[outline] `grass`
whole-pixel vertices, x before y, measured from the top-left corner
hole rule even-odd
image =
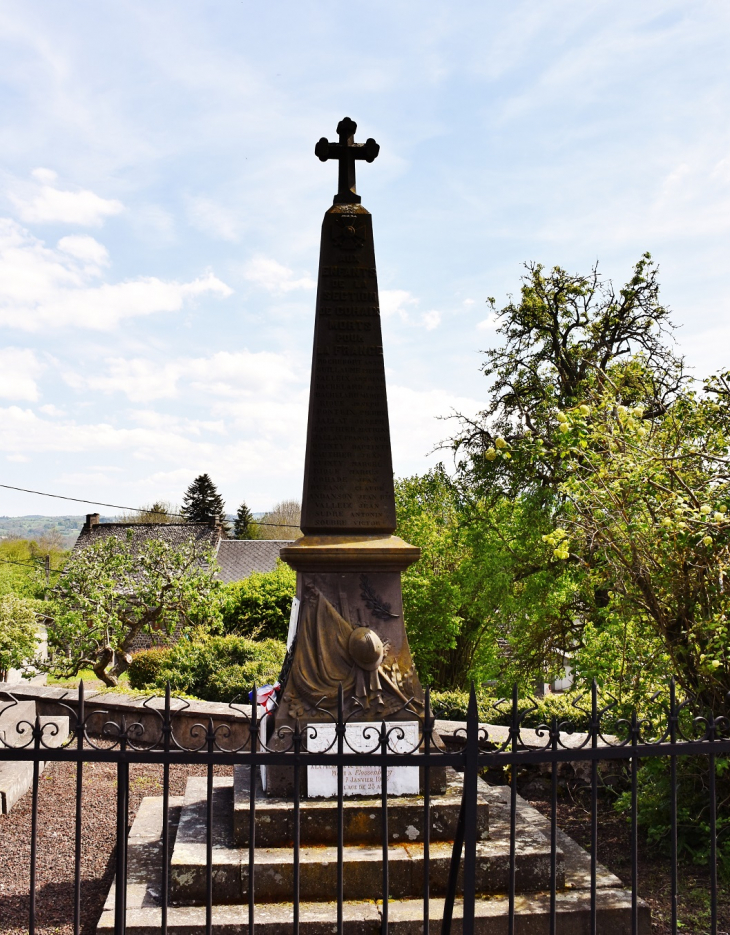
[[[77,691],[80,681],[83,680],[85,690],[91,690],[95,692],[112,694],[117,693],[133,696],[144,697],[150,697],[150,691],[132,689],[129,683],[127,673],[123,673],[119,680],[119,684],[114,687],[107,686],[104,682],[97,678],[92,669],[83,669],[75,677],[62,677],[48,674],[48,686],[63,687]]]

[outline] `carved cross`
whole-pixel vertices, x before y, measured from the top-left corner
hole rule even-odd
[[[359,204],[362,198],[356,193],[355,160],[364,160],[370,163],[377,157],[380,148],[374,139],[370,138],[363,144],[354,144],[354,135],[358,125],[347,116],[336,126],[340,141],[336,143],[329,142],[326,137],[321,138],[315,146],[315,154],[323,163],[329,159],[337,159],[339,163],[339,190],[333,200],[333,204]]]

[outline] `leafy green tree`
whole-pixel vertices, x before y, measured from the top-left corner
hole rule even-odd
[[[498,312],[493,299],[488,300],[500,324],[496,332],[504,338],[501,346],[486,352],[482,370],[491,383],[489,405],[474,418],[460,417],[460,432],[451,442],[461,457],[461,472],[469,486],[477,484],[486,496],[517,495],[536,486],[553,489],[564,476],[561,460],[555,450],[556,413],[578,404],[604,382],[605,373],[622,362],[641,359],[641,366],[624,368],[623,396],[630,402],[641,401],[649,415],[664,412],[684,382],[682,358],[677,357],[670,346],[673,328],[668,309],[660,303],[658,269],[647,252],[639,261],[629,282],[617,292],[610,280],[601,279],[596,265],[588,275],[570,274],[557,266],[547,273],[541,264],[527,263],[519,302],[511,301]],[[528,436],[541,442],[540,457],[525,458],[515,443]]]
[[[257,539],[261,538],[260,529],[254,520],[253,515],[244,501],[238,508],[234,524],[233,538],[243,540]]]
[[[425,475],[396,481],[397,534],[422,549],[422,558],[403,575],[404,618],[420,678],[437,689],[465,688],[471,680],[498,679],[506,685],[515,679],[523,683],[532,683],[548,660],[554,663],[571,641],[580,591],[565,563],[548,563],[545,558],[546,547],[540,536],[551,532],[550,518],[537,498],[513,501],[503,498],[495,503],[461,498],[459,489],[440,466]]]
[[[559,526],[548,536],[554,560],[581,563],[608,600],[602,616],[647,622],[662,645],[670,667],[685,688],[719,711],[730,689],[730,596],[725,582],[730,561],[730,371],[706,380],[703,394],[686,388],[668,409],[649,418],[644,406],[625,406],[614,386],[608,386],[591,402],[562,411],[554,442],[564,456],[567,478],[560,486],[567,503]]]
[[[225,504],[215,485],[208,474],[204,473],[195,478],[183,495],[181,511],[187,523],[205,523],[214,518],[218,518],[224,530],[228,530],[226,519]]]
[[[517,555],[528,544],[534,570],[526,578],[520,562],[502,566],[515,575],[507,591],[517,600],[522,612],[512,616],[503,637],[510,643],[509,671],[525,679],[529,667],[548,676],[561,653],[580,653],[585,634],[596,634],[604,622],[609,584],[590,570],[598,559],[589,542],[580,550],[581,560],[562,561],[554,557],[560,542],[534,542],[534,530],[548,536],[558,528],[569,505],[563,485],[572,471],[561,444],[565,410],[579,406],[610,383],[628,405],[642,404],[647,419],[667,412],[686,384],[682,361],[671,348],[672,326],[668,310],[660,301],[657,268],[646,253],[634,267],[632,278],[619,290],[599,276],[596,266],[588,275],[569,273],[558,267],[547,272],[540,264],[527,264],[519,298],[498,311],[493,300],[489,300],[500,324],[501,346],[486,352],[482,370],[491,383],[489,404],[475,418],[460,417],[460,431],[452,440],[457,464],[454,481],[473,521],[491,523]],[[624,632],[632,638],[643,629],[636,621]],[[521,530],[513,524],[520,513],[529,526]],[[552,581],[554,590],[546,595],[542,581]]]
[[[39,642],[37,616],[33,600],[9,593],[0,597],[0,681],[6,681],[10,668],[21,668],[33,661]]]
[[[272,572],[260,573],[256,572],[241,581],[225,586],[221,600],[223,627],[225,632],[253,638],[269,638],[286,641],[292,604],[296,591],[296,572],[278,559],[276,567]]]
[[[192,537],[184,543],[173,545],[161,539],[148,539],[138,550],[132,550],[131,535],[125,540],[110,536],[72,554],[54,590],[52,609],[53,620],[48,629],[51,670],[66,676],[75,676],[83,667],[90,667],[106,685],[115,686],[131,661],[131,652],[136,636],[146,634],[159,638],[183,635],[196,627],[208,628],[218,622],[219,617],[217,595],[221,585],[214,579],[215,563],[213,553],[199,546]]]

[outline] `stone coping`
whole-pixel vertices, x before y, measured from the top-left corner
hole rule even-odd
[[[226,738],[226,744],[234,748],[243,746],[248,740],[248,722],[251,712],[251,705],[240,705],[237,711],[225,703],[184,699],[188,707],[181,706],[180,700],[173,700],[175,740],[186,748],[198,748],[201,739],[193,730],[194,724],[207,724],[211,718],[215,728],[222,724],[228,725],[232,732]],[[134,696],[117,693],[90,690],[85,692],[85,706],[87,718],[96,712],[105,712],[105,718],[86,720],[90,734],[101,734],[102,724],[110,721],[119,724],[124,717],[128,723],[140,722],[151,742],[157,742],[161,719],[156,712],[164,710],[164,697],[155,696],[149,705],[143,704],[150,696]],[[78,690],[59,687],[0,683],[0,703],[11,694],[19,701],[32,701],[36,703],[38,713],[42,715],[55,715],[68,714],[67,706],[75,711],[78,704]]]
[[[467,725],[466,721],[458,721],[435,719],[435,729],[443,738],[465,739]],[[487,743],[501,746],[509,740],[509,727],[502,725],[496,725],[481,721],[478,727],[486,732]],[[546,733],[539,737],[536,729],[522,728],[520,732],[521,746],[532,749],[549,748],[549,739]],[[578,749],[585,744],[589,736],[586,732],[560,732],[560,743],[563,749]],[[616,736],[606,734],[603,738],[599,737],[597,746],[602,747],[616,745],[620,742]]]
[[[11,684],[0,682],[0,700],[9,691],[20,701],[35,701],[39,706],[39,713],[54,715],[66,713],[59,704],[66,704],[75,709],[78,695],[76,690],[62,687],[34,685],[28,682]],[[89,714],[94,710],[106,710],[113,714],[142,715],[150,716],[149,707],[159,710],[164,709],[164,698],[156,695],[150,705],[144,706],[145,697],[87,689],[85,693],[85,703]],[[251,705],[238,705],[238,711],[221,702],[212,702],[186,699],[188,707],[178,712],[178,716],[200,722],[211,718],[218,723],[225,722],[246,724],[251,712]],[[436,719],[435,730],[446,739],[456,736],[466,737],[466,721]],[[500,745],[509,740],[509,727],[480,722],[479,729],[487,732],[488,742]],[[547,736],[539,737],[535,729],[522,728],[520,735],[522,746],[533,749],[549,747]],[[569,749],[579,749],[588,736],[585,732],[561,732],[560,740],[563,747]],[[618,739],[610,734],[598,740],[599,747],[618,743]]]
[[[75,707],[78,699],[78,689],[55,686],[41,686],[28,683],[16,683],[12,684],[0,682],[0,695],[10,692],[19,700],[53,703],[63,703]],[[164,696],[154,696],[152,704],[146,706],[142,704],[151,696],[131,695],[120,693],[86,689],[84,697],[86,706],[128,711],[138,709],[142,714],[151,707],[160,710],[164,709]],[[185,716],[206,717],[229,717],[235,720],[251,717],[251,705],[237,705],[237,711],[224,702],[212,702],[189,699],[184,699],[188,706],[179,712]],[[173,707],[179,706],[180,702],[173,699]]]

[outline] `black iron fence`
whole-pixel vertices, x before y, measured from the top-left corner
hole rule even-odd
[[[75,859],[72,927],[76,935],[89,926],[82,916],[82,815],[89,806],[84,767],[95,762],[116,766],[116,835],[113,919],[103,931],[224,931],[237,897],[221,891],[214,813],[216,766],[246,769],[243,814],[238,920],[230,931],[273,932],[270,913],[261,914],[264,903],[286,903],[289,930],[300,935],[301,907],[312,895],[302,895],[302,855],[311,842],[302,838],[303,816],[307,819],[307,770],[323,766],[336,774],[328,821],[323,810],[307,828],[333,829],[331,890],[314,897],[329,906],[337,935],[347,928],[346,867],[353,825],[347,793],[348,769],[374,769],[378,788],[364,793],[369,822],[363,840],[379,842],[378,891],[368,895],[377,905],[377,925],[382,932],[413,931],[413,911],[424,935],[457,927],[464,932],[568,931],[644,933],[648,925],[648,909],[639,897],[639,771],[642,763],[657,758],[668,764],[668,860],[671,873],[669,926],[673,934],[681,928],[678,905],[679,764],[689,756],[705,763],[709,906],[708,932],[718,935],[718,851],[725,813],[718,815],[717,760],[730,755],[730,724],[724,716],[701,713],[686,700],[679,701],[672,681],[661,725],[637,716],[613,720],[611,734],[604,728],[611,705],[600,708],[596,686],[582,701],[583,733],[556,719],[535,729],[530,745],[524,743],[525,714],[514,689],[509,727],[496,740],[480,721],[473,689],[465,722],[442,743],[432,716],[420,716],[407,704],[398,719],[360,730],[356,746],[342,703],[320,708],[320,723],[286,725],[274,733],[261,709],[232,703],[231,709],[247,719],[245,737],[211,721],[177,729],[186,702],[169,695],[142,703],[154,721],[106,720],[103,711],[85,711],[83,684],[67,710],[70,734],[59,746],[57,724],[20,719],[0,742],[0,760],[32,763],[28,932],[36,932],[36,913],[39,780],[43,763],[75,763]],[[145,921],[131,919],[128,898],[130,802],[130,765],[155,763],[162,769],[161,834],[152,872],[157,905]],[[202,897],[179,900],[171,884],[171,860],[175,837],[170,788],[170,768],[183,765],[203,766],[206,782],[199,842],[204,849]],[[625,901],[620,912],[603,916],[599,811],[606,763],[622,764],[627,799],[631,879],[623,881]],[[567,885],[558,815],[561,767],[578,761],[586,765],[585,792],[590,818],[590,844],[582,856],[585,880],[584,905],[564,900]],[[265,805],[258,777],[262,767],[270,774],[283,768],[290,791],[285,812],[286,892],[259,892],[261,861],[259,816]],[[546,844],[544,877],[525,882],[519,788],[520,772],[538,766],[547,776],[549,790],[543,831]],[[409,808],[409,831],[418,855],[409,872],[421,875],[417,893],[392,876],[395,831],[388,825],[397,807]],[[504,848],[490,864],[485,851],[484,775],[506,777],[502,791]],[[411,797],[391,794],[392,768],[418,767],[418,787]],[[198,905],[198,917],[182,926],[173,916],[178,902]],[[0,703],[1,716],[18,703],[8,692]],[[415,742],[408,740],[407,722],[419,724]],[[449,777],[452,814],[444,794],[443,776]],[[404,929],[402,907],[406,902],[412,912]],[[229,907],[229,915],[217,915],[221,903]],[[447,843],[451,858],[442,858]]]

